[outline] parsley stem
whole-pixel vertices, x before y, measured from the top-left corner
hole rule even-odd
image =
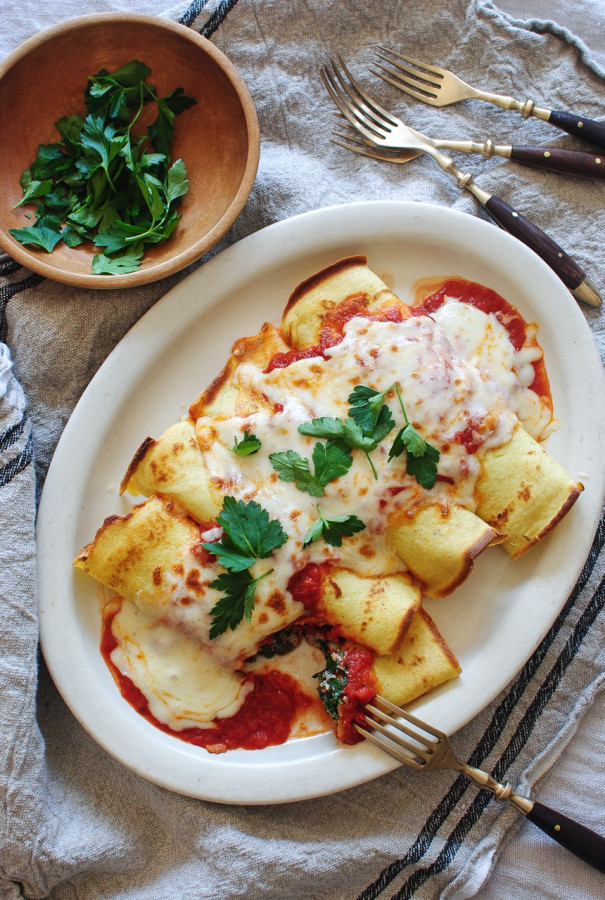
[[[317,504],[317,510],[320,518],[324,526],[328,529],[329,525],[322,512],[321,508],[319,504]]]
[[[364,451],[366,457],[372,469],[374,476],[375,480],[378,480],[378,476],[376,468],[372,460],[369,452],[368,451]]]
[[[407,426],[410,424],[409,421],[404,404],[402,396],[399,381],[394,384],[404,418]]]

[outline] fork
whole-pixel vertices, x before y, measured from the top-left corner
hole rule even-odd
[[[433,139],[423,135],[425,141],[437,149],[472,154],[481,154],[486,159],[497,156],[523,164],[538,167],[562,174],[572,175],[600,180],[605,179],[605,161],[591,152],[532,146],[515,146],[495,143],[490,137],[481,142],[462,140]],[[403,161],[407,161],[420,155],[420,151],[407,153]]]
[[[521,795],[514,790],[510,783],[500,783],[489,773],[463,762],[455,753],[445,734],[427,723],[407,712],[380,696],[376,696],[371,704],[366,705],[364,722],[372,731],[356,723],[356,730],[368,740],[400,762],[417,771],[448,769],[462,773],[476,785],[492,792],[498,801],[511,803],[544,832],[574,854],[600,871],[605,873],[605,838],[599,834],[543,804]]]
[[[486,92],[469,85],[449,70],[421,62],[381,46],[377,54],[379,58],[388,63],[389,67],[377,64],[380,71],[375,72],[379,77],[413,97],[430,105],[438,107],[450,105],[466,99],[478,99],[504,109],[516,111],[526,118],[531,115],[605,150],[605,124],[580,116],[537,106],[533,100],[520,101],[510,96]]]
[[[341,72],[334,61],[320,69],[321,77],[332,99],[341,113],[352,127],[372,146],[398,150],[415,150],[430,155],[443,169],[455,178],[460,188],[467,190],[477,199],[495,221],[537,253],[555,272],[576,298],[592,306],[601,306],[602,299],[580,266],[557,244],[531,221],[520,214],[499,197],[484,190],[475,184],[471,174],[461,172],[452,159],[426,140],[422,134],[409,127],[378,104],[357,84],[343,61],[339,60]]]

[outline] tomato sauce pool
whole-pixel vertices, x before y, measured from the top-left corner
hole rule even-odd
[[[286,742],[297,718],[314,700],[303,692],[293,678],[282,672],[251,673],[247,676],[254,684],[254,689],[247,694],[239,710],[232,717],[215,719],[211,727],[205,728],[192,727],[177,731],[162,723],[151,713],[147,699],[128,677],[119,671],[109,656],[118,644],[112,630],[112,621],[120,605],[109,604],[104,612],[101,645],[102,655],[116,682],[122,696],[136,711],[157,728],[184,741],[204,748],[209,752],[218,753],[233,749],[258,749]]]
[[[487,314],[493,314],[506,330],[512,345],[516,351],[521,350],[526,342],[528,325],[516,309],[495,291],[480,284],[461,278],[450,278],[411,309],[413,315],[430,315],[438,310],[444,303],[446,298],[469,304]],[[533,362],[534,379],[530,387],[539,396],[550,403],[551,399],[549,382],[544,361],[541,359]]]

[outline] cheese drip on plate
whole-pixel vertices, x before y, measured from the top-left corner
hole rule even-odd
[[[149,619],[131,603],[125,600],[113,619],[111,630],[118,644],[110,655],[111,661],[121,673],[129,678],[148,700],[150,711],[157,720],[176,731],[194,727],[211,727],[212,720],[234,715],[253,686],[243,682],[243,675],[229,670],[216,663],[199,644],[182,631]]]

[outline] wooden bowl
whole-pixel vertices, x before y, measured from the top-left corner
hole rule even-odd
[[[260,142],[257,116],[249,92],[233,65],[213,44],[189,28],[161,18],[124,14],[105,14],[79,17],[37,34],[17,48],[0,67],[0,245],[9,255],[27,268],[57,281],[85,287],[119,288],[152,282],[178,271],[197,260],[223,236],[239,214],[250,193],[256,175]],[[101,69],[114,70],[135,58],[152,69],[148,81],[156,86],[161,97],[179,86],[198,103],[176,117],[171,159],[183,158],[191,185],[181,205],[182,218],[169,240],[146,249],[140,269],[132,273],[116,275],[92,275],[91,259],[98,251],[90,242],[71,249],[62,242],[51,253],[26,247],[10,235],[9,230],[34,223],[24,215],[34,207],[12,208],[22,199],[21,174],[35,160],[39,145],[61,140],[54,124],[59,117],[84,112],[83,93],[87,78]]]

